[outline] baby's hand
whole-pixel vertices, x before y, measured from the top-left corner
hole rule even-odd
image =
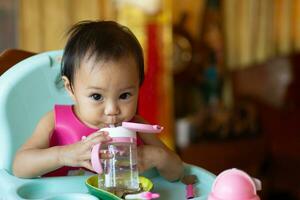
[[[59,162],[60,162],[62,166],[83,167],[93,171],[93,169],[90,161],[91,157],[91,151],[94,145],[105,142],[109,141],[112,139],[108,136],[107,132],[100,131],[102,132],[96,132],[90,135],[84,139],[76,143],[69,145],[65,146],[61,146],[61,148],[59,152]]]
[[[141,173],[153,167],[155,167],[159,168],[160,164],[163,164],[164,161],[163,161],[165,153],[164,149],[160,147],[151,145],[143,145],[139,147],[137,152],[138,154],[138,169],[140,173]]]
[[[180,158],[174,153],[170,150],[163,147],[151,145],[143,145],[139,147],[138,148],[138,168],[140,173],[141,173],[151,168],[155,167],[158,171],[160,175],[170,181],[173,181],[178,180],[181,176],[182,178],[183,170],[183,164]]]

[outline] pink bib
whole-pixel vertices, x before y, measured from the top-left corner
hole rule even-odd
[[[55,146],[60,146],[72,144],[80,141],[83,136],[87,136],[99,130],[99,129],[90,128],[81,122],[77,117],[73,111],[73,105],[55,105],[54,110],[55,123],[55,127],[50,140],[50,147]],[[79,168],[73,167],[67,167],[65,166],[49,173],[43,176],[66,176],[69,170],[74,170]],[[137,137],[137,143],[138,145],[142,144],[141,138]]]
[[[88,127],[79,120],[73,111],[73,106],[71,105],[55,105],[54,109],[55,119],[55,128],[50,140],[50,146],[58,146],[72,144],[77,142],[80,141],[83,136],[87,136],[99,130],[97,129]]]

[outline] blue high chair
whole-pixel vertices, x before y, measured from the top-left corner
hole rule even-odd
[[[60,177],[25,179],[21,179],[12,175],[12,161],[17,150],[32,133],[38,121],[44,114],[52,109],[55,104],[72,104],[71,100],[64,89],[59,77],[60,71],[60,62],[63,51],[52,51],[35,55],[24,60],[12,67],[0,76],[0,199],[38,199],[57,200],[62,199],[66,200],[71,199],[73,200],[80,199],[90,200],[98,198],[89,194],[84,182],[89,176],[77,176]],[[153,182],[154,186],[153,191],[161,194],[159,199],[185,199],[185,185],[180,182],[169,182],[160,177],[155,170],[150,170],[143,175],[149,178]],[[199,180],[195,185],[198,194],[196,199],[206,199],[215,178],[213,174],[201,168],[189,164],[185,164],[185,170],[187,174],[195,174]]]

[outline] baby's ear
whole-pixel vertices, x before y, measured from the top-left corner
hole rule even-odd
[[[66,76],[62,76],[62,79],[64,83],[64,86],[66,90],[72,99],[73,100],[75,100],[73,89],[70,81]]]

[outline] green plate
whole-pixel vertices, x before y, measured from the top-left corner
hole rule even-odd
[[[122,199],[115,195],[102,189],[98,188],[98,175],[93,175],[87,179],[85,183],[88,189],[89,193],[97,197],[102,200],[122,200]],[[153,183],[147,178],[140,176],[139,178],[139,182],[141,183],[143,192],[144,191],[150,191],[153,187]]]

